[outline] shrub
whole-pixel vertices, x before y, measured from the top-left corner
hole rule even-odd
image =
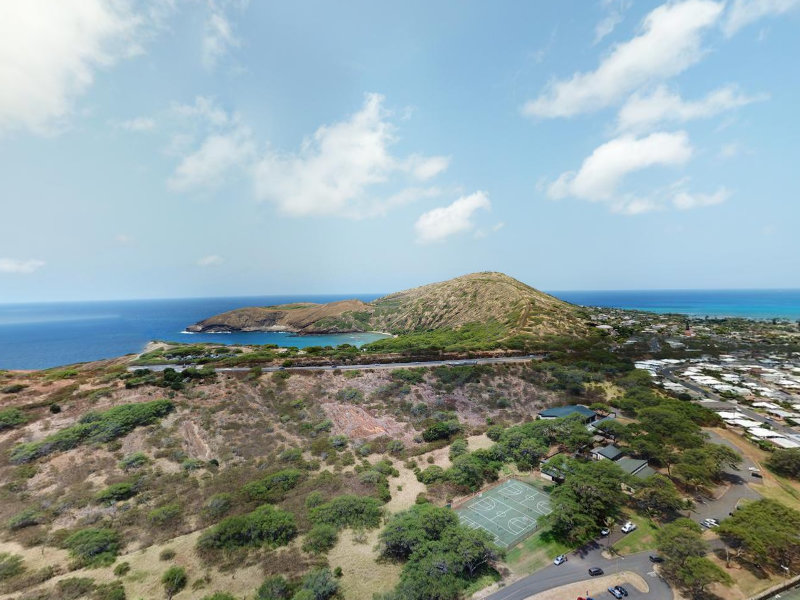
[[[769,469],[780,475],[796,479],[800,479],[800,448],[795,448],[791,449],[778,449],[773,452],[767,460],[766,464]]]
[[[449,457],[451,461],[460,456],[464,454],[468,451],[468,447],[467,442],[462,438],[454,440],[450,446]]]
[[[97,585],[92,596],[92,600],[126,600],[126,596],[124,588],[120,582],[117,581],[106,584],[101,584]]]
[[[228,513],[232,506],[232,495],[228,493],[218,493],[209,498],[204,505],[203,512],[206,517],[210,519],[216,520],[222,517]]]
[[[4,387],[0,389],[0,392],[7,394],[14,394],[24,390],[27,386],[23,384],[13,384]]]
[[[7,580],[20,574],[25,570],[22,557],[18,555],[2,552],[0,552],[0,582]]]
[[[131,565],[127,562],[119,562],[114,568],[113,572],[115,576],[120,577],[125,576],[131,569]]]
[[[324,503],[324,496],[319,490],[315,490],[310,492],[306,498],[305,503],[306,508],[310,509],[318,506]]]
[[[6,429],[10,429],[27,421],[27,418],[23,412],[17,408],[7,408],[5,409],[0,409],[0,432]]]
[[[316,525],[307,533],[302,547],[304,551],[316,554],[323,554],[332,548],[338,540],[338,529],[332,525],[321,523]]]
[[[68,450],[85,443],[107,442],[126,435],[136,427],[151,424],[172,411],[174,407],[170,400],[157,400],[149,402],[121,405],[99,413],[88,413],[81,418],[78,424],[66,428],[39,441],[20,444],[13,449],[11,455],[11,462],[17,464],[28,462],[55,452]]]
[[[461,431],[461,426],[456,420],[435,423],[423,431],[422,436],[424,441],[429,442],[444,439],[448,439],[453,435]]]
[[[78,562],[82,566],[106,566],[113,563],[121,547],[118,535],[114,530],[106,528],[87,528],[73,533],[64,540],[63,545]]]
[[[265,579],[261,586],[258,589],[254,600],[287,600],[290,596],[290,589],[288,583],[285,578],[279,575],[275,575]]]
[[[44,515],[34,507],[26,509],[10,518],[7,523],[10,530],[16,530],[36,525],[40,523],[44,520]]]
[[[342,495],[310,510],[309,519],[316,524],[329,524],[341,529],[346,527],[355,528],[373,528],[379,526],[382,515],[381,502],[377,498],[349,495]]]
[[[49,411],[53,414],[57,414],[61,413],[62,410],[59,404],[55,403],[53,403],[49,405]]]
[[[264,545],[275,547],[287,544],[296,534],[296,526],[292,514],[268,505],[264,505],[247,514],[229,517],[223,520],[213,528],[202,534],[198,540],[198,547],[202,549],[230,549],[240,547],[255,547]]]
[[[160,552],[159,556],[159,560],[164,561],[168,561],[173,559],[176,555],[175,549],[169,548],[165,548]]]
[[[97,494],[94,499],[96,503],[108,505],[131,498],[139,492],[132,483],[126,482],[122,483],[112,484]]]
[[[94,579],[83,577],[70,577],[57,582],[56,587],[59,600],[75,600],[79,598],[85,597],[95,589]]]
[[[233,595],[223,592],[216,592],[216,593],[209,595],[203,597],[202,600],[237,600]]]
[[[119,468],[126,472],[140,468],[150,462],[149,456],[141,452],[136,452],[124,457],[118,464]]]
[[[410,384],[420,384],[424,382],[425,368],[413,368],[411,369],[395,369],[391,374],[392,379]]]
[[[290,468],[281,470],[266,476],[262,479],[248,483],[242,489],[243,493],[251,500],[265,502],[279,502],[283,497],[284,493],[294,488],[303,476],[303,472],[297,469]]]
[[[179,503],[171,503],[151,510],[148,514],[148,518],[150,522],[158,526],[163,527],[167,525],[174,524],[180,517],[183,509]]]
[[[191,471],[198,470],[205,467],[205,463],[202,460],[193,458],[187,458],[182,462],[181,466],[184,471]]]
[[[306,591],[310,593],[305,595],[309,598],[315,600],[327,600],[337,594],[339,590],[339,585],[330,570],[326,568],[317,568],[308,573],[302,580],[301,591]],[[298,599],[298,593],[293,597]]]
[[[187,581],[186,569],[176,566],[168,568],[162,576],[161,581],[168,599],[170,599],[176,594],[185,588]]]

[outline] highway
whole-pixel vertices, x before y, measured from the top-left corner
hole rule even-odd
[[[449,366],[479,365],[524,363],[533,360],[543,360],[544,354],[523,356],[444,360],[382,363],[358,364],[343,364],[283,367],[279,366],[261,367],[264,373],[279,371],[324,371],[337,370],[390,369],[424,367]],[[192,367],[197,368],[202,368],[206,365],[192,364],[160,364],[158,365],[151,365],[129,366],[127,370],[132,371],[140,369],[145,369],[156,372],[171,368],[177,371]],[[252,367],[216,367],[214,371],[219,373],[232,372],[249,372]]]

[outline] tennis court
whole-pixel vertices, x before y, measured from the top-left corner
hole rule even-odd
[[[537,518],[551,512],[548,494],[534,486],[512,479],[481,493],[455,509],[462,523],[470,527],[483,529],[492,535],[499,546],[509,548],[530,535],[537,529]]]

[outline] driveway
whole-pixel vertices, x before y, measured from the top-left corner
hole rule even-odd
[[[488,600],[523,600],[534,594],[565,585],[591,579],[587,572],[590,567],[601,567],[606,575],[626,571],[637,573],[644,578],[650,588],[649,593],[641,593],[632,586],[625,586],[629,593],[628,600],[672,600],[673,594],[671,589],[654,571],[647,552],[609,559],[604,558],[601,553],[605,545],[594,543],[568,554],[568,562],[558,566],[552,564],[499,590],[490,596]],[[600,598],[614,599],[610,593],[604,591]]]

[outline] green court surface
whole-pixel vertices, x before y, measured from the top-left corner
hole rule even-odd
[[[479,494],[455,509],[462,523],[470,527],[483,529],[492,535],[499,546],[509,548],[533,533],[537,528],[537,519],[551,511],[548,494],[533,486],[513,479],[502,483]]]

